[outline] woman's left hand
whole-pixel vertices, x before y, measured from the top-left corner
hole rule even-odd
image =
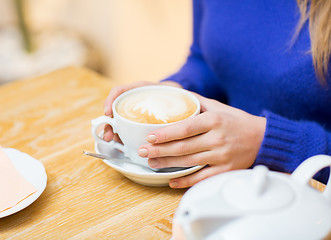
[[[199,165],[208,165],[194,174],[170,180],[169,186],[175,188],[182,188],[189,187],[204,179],[222,172],[238,169],[244,169],[249,167],[254,163],[264,136],[266,122],[265,118],[252,115],[246,112],[196,94],[200,101],[201,105],[201,114],[196,116],[151,132],[147,137],[148,144],[141,146],[138,151],[140,156],[149,158],[149,165],[154,168],[175,167],[189,167]]]

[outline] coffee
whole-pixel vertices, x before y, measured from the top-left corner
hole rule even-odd
[[[133,92],[120,99],[116,106],[117,113],[124,118],[136,122],[150,124],[163,124],[176,122],[189,117],[195,113],[198,107],[191,97],[187,94],[167,89],[163,89],[149,89]]]

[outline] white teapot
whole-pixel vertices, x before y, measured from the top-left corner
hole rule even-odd
[[[197,184],[188,190],[184,195],[175,214],[173,236],[174,240],[181,239],[194,240],[198,239],[215,240],[253,240],[266,239],[270,240],[289,239],[322,239],[331,236],[331,176],[323,194],[308,184],[310,179],[320,170],[331,165],[331,156],[318,155],[305,160],[291,175],[270,171],[264,166],[257,166],[251,170],[238,170],[216,175]]]

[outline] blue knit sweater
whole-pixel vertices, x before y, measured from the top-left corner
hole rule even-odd
[[[263,164],[273,170],[291,173],[304,160],[311,156],[318,154],[324,154],[331,155],[331,81],[328,77],[328,87],[322,86],[317,79],[314,71],[311,54],[309,53],[310,45],[309,31],[306,25],[293,45],[290,44],[300,16],[296,0],[248,0],[244,1],[224,0],[193,0],[193,10],[194,24],[193,41],[187,61],[178,72],[166,79],[173,80],[181,84],[185,88],[210,98],[216,99],[255,115],[265,116],[267,120],[266,132],[261,147],[254,165]],[[328,180],[329,170],[325,169],[314,176],[324,183]]]

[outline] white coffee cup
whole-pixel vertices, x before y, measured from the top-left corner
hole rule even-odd
[[[194,108],[188,116],[184,117],[184,119],[195,116],[200,113],[200,103],[196,96],[184,89],[174,87],[157,85],[149,86],[136,88],[125,92],[116,98],[112,106],[113,114],[113,118],[106,116],[102,116],[92,120],[92,134],[96,142],[116,149],[124,153],[126,157],[130,158],[134,162],[149,167],[147,158],[143,158],[138,155],[138,148],[147,143],[146,138],[149,133],[159,128],[178,122],[177,120],[174,122],[167,122],[167,112],[171,115],[174,114],[170,111],[176,111],[180,109],[183,109],[186,103],[182,102],[181,98],[177,100],[177,96],[185,99],[189,99],[190,102],[194,104]],[[133,96],[149,96],[144,100],[144,104],[148,101],[148,107],[143,110],[140,109],[140,114],[144,113],[146,117],[150,116],[164,123],[151,123],[137,122],[136,118],[130,119],[130,114],[125,117],[119,114],[119,112],[117,108],[119,104],[126,106],[135,105]],[[113,132],[118,134],[123,144],[113,141],[107,142],[98,136],[97,129],[104,124],[108,124],[112,126]],[[163,111],[157,103],[161,101],[161,106],[167,100],[172,101],[173,110],[168,107]],[[162,96],[164,101],[158,100],[153,100],[153,97],[162,98]],[[163,96],[163,92],[167,92],[168,95]],[[145,112],[147,112],[152,115],[146,115]],[[136,106],[131,109],[140,108]],[[159,113],[153,113],[154,110]]]

